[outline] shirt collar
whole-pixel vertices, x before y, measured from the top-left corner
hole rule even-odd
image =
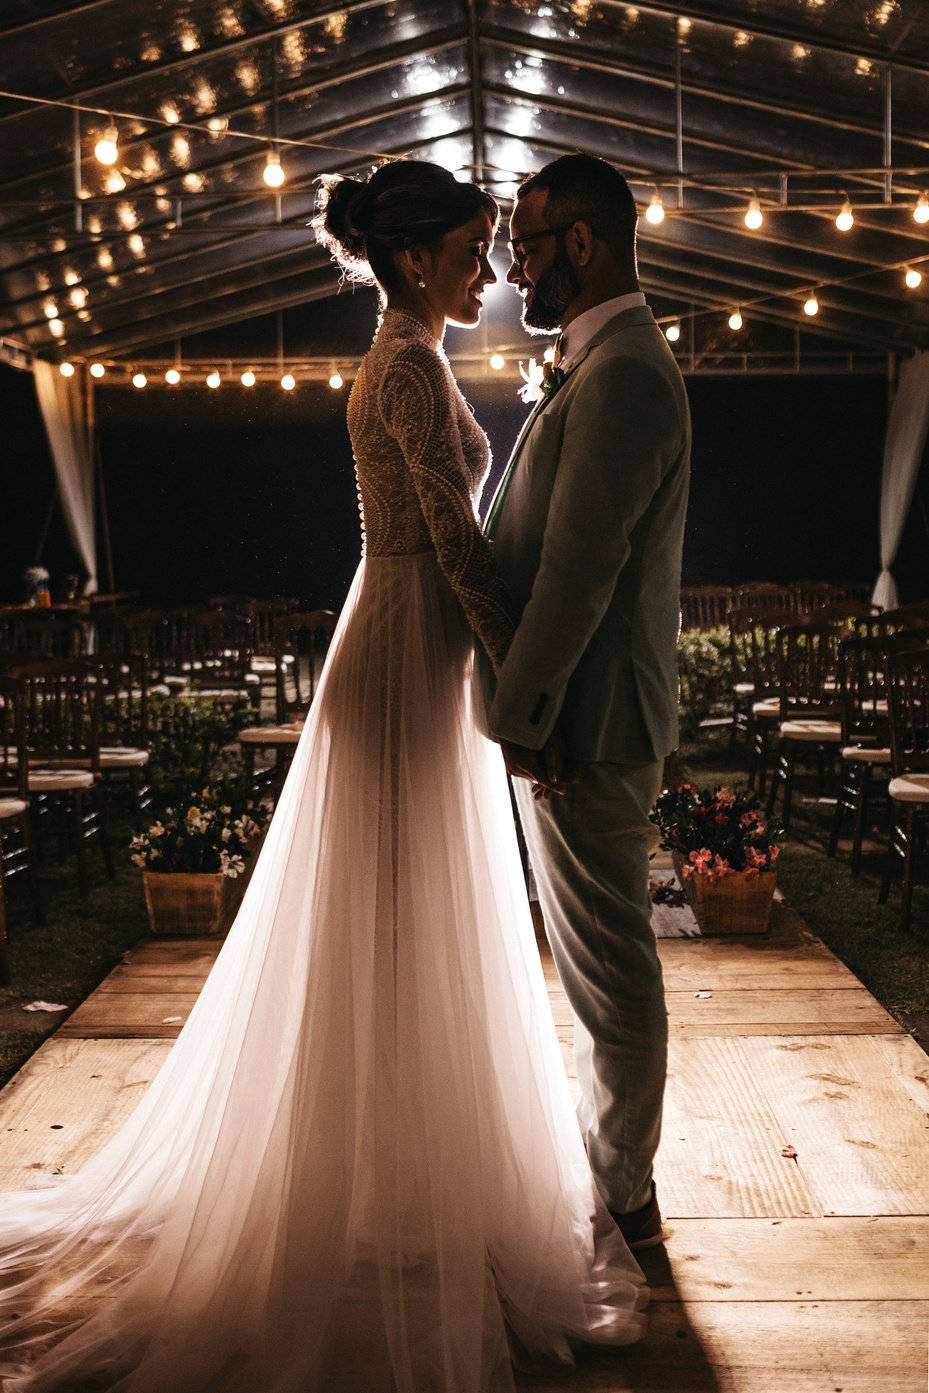
[[[590,341],[601,328],[618,313],[630,308],[644,306],[646,302],[644,292],[636,291],[612,298],[597,305],[577,316],[564,331],[560,366],[566,368],[570,362]]]

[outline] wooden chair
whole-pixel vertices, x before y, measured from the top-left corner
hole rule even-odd
[[[923,629],[929,628],[929,604],[912,604],[898,607],[894,609],[885,611],[874,621],[878,632],[891,633],[903,630]]]
[[[272,794],[279,792],[302,732],[305,719],[313,700],[324,657],[336,625],[336,616],[331,610],[279,615],[275,625],[275,647],[277,724],[248,727],[240,731],[237,738],[242,746],[249,777],[255,778],[255,756],[258,751],[273,750],[275,758],[270,783]]]
[[[23,612],[13,619],[10,629],[10,646],[18,652],[39,657],[54,657],[71,658],[78,657],[87,652],[89,645],[89,621],[77,615],[60,615],[48,610],[37,609]]]
[[[104,686],[93,678],[86,662],[79,659],[38,659],[13,666],[11,675],[19,679],[23,689],[28,794],[35,814],[34,827],[37,835],[44,817],[53,812],[57,816],[61,860],[65,853],[65,829],[70,824],[75,843],[81,893],[86,895],[90,889],[85,844],[97,837],[107,874],[112,878],[114,874],[100,786],[100,737]]]
[[[732,602],[732,592],[729,586],[702,585],[681,588],[681,630],[696,629],[702,630],[726,626]]]
[[[918,832],[924,837],[929,810],[929,649],[929,644],[919,650],[888,655],[887,676],[892,774],[888,790],[891,807],[891,829],[879,899],[882,904],[887,900],[893,875],[894,857],[899,856],[904,864],[900,922],[902,928],[908,927],[911,918],[913,879],[914,841]]]
[[[841,599],[835,587],[828,581],[802,580],[791,583],[787,588],[790,595],[791,609],[798,615],[813,614],[826,606]]]
[[[776,609],[791,611],[791,595],[789,589],[774,582],[750,582],[733,587],[732,606],[741,608],[750,607],[757,609]]]
[[[220,609],[198,608],[169,612],[169,663],[174,670],[166,673],[164,681],[170,688],[185,682],[190,689],[221,702],[232,702],[245,695],[257,705],[260,684],[257,675],[251,672],[252,641],[250,619],[240,614]]]
[[[0,679],[0,984],[8,984],[11,979],[8,945],[6,902],[6,886],[14,875],[25,872],[31,891],[36,922],[44,925],[45,917],[35,867],[30,824],[30,803],[28,785],[28,760],[26,751],[24,694],[22,684],[10,679]]]
[[[137,832],[142,830],[142,812],[151,805],[151,786],[146,779],[150,758],[148,712],[148,681],[144,656],[133,654],[98,653],[85,660],[94,677],[103,687],[99,773],[106,786],[125,785]]]
[[[838,684],[842,737],[839,787],[827,855],[835,856],[846,814],[851,814],[853,819],[851,875],[859,874],[870,797],[875,776],[883,778],[889,771],[891,757],[885,674],[886,648],[896,640],[877,635],[844,638],[840,644],[838,660]]]
[[[783,609],[747,605],[730,611],[730,652],[734,697],[734,730],[745,730],[749,786],[757,789],[762,798],[766,790],[768,737],[779,719],[780,710],[776,645],[777,630],[790,617]]]
[[[836,678],[841,632],[831,624],[807,623],[784,626],[777,634],[777,653],[780,711],[777,754],[767,805],[767,815],[772,817],[780,787],[785,790],[781,822],[785,829],[789,826],[796,761],[801,753],[816,752],[821,788],[824,781],[824,754],[837,752],[841,748],[842,736]]]

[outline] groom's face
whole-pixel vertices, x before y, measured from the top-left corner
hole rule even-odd
[[[522,323],[529,332],[548,332],[562,326],[567,310],[582,288],[567,253],[565,242],[566,227],[553,225],[546,213],[547,192],[535,189],[515,204],[510,224],[510,242],[513,258],[507,277],[508,282],[517,286],[524,299]]]

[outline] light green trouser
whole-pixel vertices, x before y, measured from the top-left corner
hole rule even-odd
[[[631,765],[598,762],[579,765],[579,783],[549,801],[534,801],[528,780],[515,779],[518,805],[553,956],[575,1017],[575,1060],[580,1093],[578,1114],[593,1173],[609,1210],[626,1214],[649,1200],[653,1159],[659,1143],[667,1058],[667,1018],[660,961],[650,923],[651,905],[648,889],[648,857],[657,840],[657,830],[647,817],[660,789],[662,763]]]

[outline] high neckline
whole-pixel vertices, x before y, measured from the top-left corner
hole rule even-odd
[[[440,341],[435,336],[429,325],[415,315],[405,310],[388,306],[381,313],[381,325],[391,321],[400,321],[404,325],[414,328],[432,345],[437,345]]]

